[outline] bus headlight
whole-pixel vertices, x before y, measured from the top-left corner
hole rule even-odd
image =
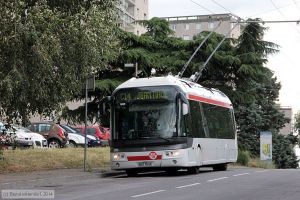
[[[125,154],[123,153],[114,153],[112,157],[114,161],[116,161],[125,160],[126,158]]]
[[[171,151],[167,151],[165,152],[165,156],[168,158],[180,157],[182,153],[180,150],[175,150]]]

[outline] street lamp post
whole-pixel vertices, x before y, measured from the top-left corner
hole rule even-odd
[[[86,166],[87,162],[86,164],[87,154],[87,106],[88,90],[88,79],[86,79],[85,84],[85,130],[84,128],[85,132],[84,130],[85,140],[84,156],[84,172],[86,172]]]
[[[84,133],[85,139],[84,156],[84,172],[88,171],[87,170],[87,118],[88,104],[87,106],[88,91],[94,91],[95,89],[95,77],[96,76],[92,75],[87,78],[86,77],[85,83],[83,89],[84,87],[85,93],[85,129]]]
[[[124,67],[128,68],[135,67],[135,77],[138,77],[138,63],[136,62],[135,64],[131,63],[126,63],[125,62]]]

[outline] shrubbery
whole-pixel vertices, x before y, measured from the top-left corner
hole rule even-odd
[[[1,131],[0,133],[0,161],[2,156],[1,155],[3,155],[3,149],[6,149],[10,147],[15,148],[17,144],[16,141],[17,137],[15,132],[5,131]]]
[[[262,168],[265,169],[274,169],[276,168],[276,164],[275,166],[274,162],[264,161],[260,160],[260,158],[253,158],[255,159],[250,159],[249,164],[248,162],[248,167]]]
[[[250,159],[250,155],[248,151],[239,151],[238,154],[237,163],[242,164],[240,165],[247,166],[248,164]]]
[[[244,147],[239,151],[237,162],[238,163],[244,166],[254,167],[269,168],[297,168],[299,160],[297,158],[293,149],[295,145],[299,143],[297,137],[291,134],[287,136],[282,135],[274,132],[273,137],[273,147],[272,151],[273,163],[264,162],[259,160],[259,140],[252,140],[250,146],[250,142],[246,143],[247,140],[244,140],[245,143],[240,146]],[[255,148],[252,147],[255,146]]]

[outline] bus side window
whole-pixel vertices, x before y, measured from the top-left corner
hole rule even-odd
[[[191,132],[191,136],[193,137],[200,138],[206,138],[203,126],[203,121],[200,108],[200,102],[189,100],[190,107],[189,124]]]
[[[234,125],[234,121],[232,116],[232,112],[230,109],[223,107],[213,105],[204,103],[202,104],[203,106],[204,114],[208,122],[209,136],[211,138],[229,139],[233,139],[235,136]]]
[[[189,114],[183,115],[183,113],[181,118],[180,125],[180,136],[190,136],[188,124],[188,120]]]
[[[187,135],[185,136],[191,136],[191,128],[189,126],[188,119],[190,115],[191,114],[188,114],[183,117],[183,118],[185,126],[186,132]]]

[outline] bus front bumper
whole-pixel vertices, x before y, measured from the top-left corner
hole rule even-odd
[[[185,151],[181,150],[179,151],[181,151],[179,155],[169,156],[167,155],[166,151],[162,152],[155,152],[155,155],[153,152],[131,153],[133,152],[111,153],[111,168],[114,170],[134,169],[157,168],[185,168],[191,166],[192,164],[188,162],[188,158]]]

